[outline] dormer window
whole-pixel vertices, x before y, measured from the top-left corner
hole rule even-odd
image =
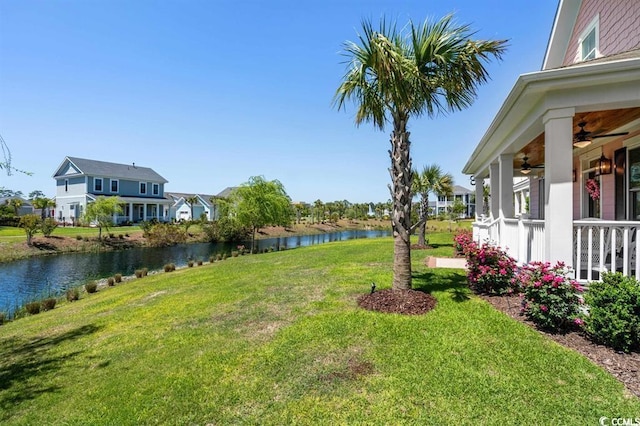
[[[154,184],[156,183],[152,184],[152,191],[153,195],[159,195],[159,184]]]
[[[579,40],[580,57],[582,61],[593,59],[599,56],[599,16],[597,15],[586,28]]]
[[[111,179],[110,183],[111,185],[111,192],[113,193],[117,193],[118,191],[119,181],[114,179]]]
[[[102,178],[94,178],[94,192],[102,192],[102,186],[103,182]]]
[[[140,182],[140,194],[146,194],[147,192],[147,187],[146,182]]]

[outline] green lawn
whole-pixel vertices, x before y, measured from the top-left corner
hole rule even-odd
[[[358,309],[355,300],[375,282],[384,289],[391,280],[392,244],[391,238],[333,243],[275,253],[239,257],[209,265],[149,276],[107,289],[39,315],[25,318],[0,327],[0,424],[114,424],[354,424],[598,424],[599,417],[640,417],[640,399],[628,395],[618,381],[582,356],[556,344],[530,328],[506,316],[467,292],[461,270],[430,270],[423,265],[428,251],[414,251],[414,287],[433,293],[439,301],[435,311],[414,317],[374,313]],[[451,253],[450,237],[432,235],[429,240],[439,253]]]
[[[53,236],[61,236],[74,237],[77,235],[98,237],[98,228],[86,227],[63,227],[59,226],[52,233]],[[16,238],[25,238],[25,233],[22,228],[5,226],[0,226],[0,241],[7,240],[13,240]],[[128,226],[126,227],[113,227],[109,229],[109,232],[116,234],[120,234],[141,232],[140,227],[138,226]]]

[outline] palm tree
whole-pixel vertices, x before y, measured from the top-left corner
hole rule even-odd
[[[439,196],[447,196],[453,194],[453,178],[451,174],[442,172],[441,168],[435,164],[424,167],[420,174],[417,170],[413,170],[413,193],[420,196],[420,205],[419,220],[417,224],[419,228],[418,239],[418,246],[426,246],[426,223],[428,216],[429,206],[429,194],[433,193]]]
[[[14,210],[16,217],[17,215],[18,217],[20,208],[24,205],[24,201],[22,199],[18,198],[13,198],[7,201],[7,202]]]
[[[52,201],[51,199],[44,197],[37,197],[32,199],[32,204],[35,209],[40,209],[41,211],[41,219],[43,220],[46,218],[47,214],[47,210],[50,205]]]
[[[190,207],[190,213],[191,215],[190,220],[195,220],[194,215],[194,205],[197,204],[198,200],[198,197],[194,195],[194,196],[187,197],[185,200],[189,205]]]
[[[371,121],[379,130],[384,130],[385,124],[392,123],[393,129],[390,140],[391,173],[392,183],[390,188],[393,202],[392,223],[394,238],[394,274],[392,288],[396,290],[411,288],[411,255],[410,251],[412,178],[409,133],[406,128],[409,118],[425,114],[430,117],[449,111],[461,110],[471,105],[477,94],[477,87],[489,78],[484,65],[491,57],[500,58],[506,47],[506,41],[495,41],[471,40],[472,33],[468,25],[456,26],[451,14],[434,23],[427,21],[418,27],[409,22],[407,34],[399,33],[394,25],[389,26],[383,18],[379,30],[375,30],[369,21],[363,21],[363,34],[359,36],[359,43],[347,42],[344,46],[349,66],[346,74],[334,97],[334,104],[340,111],[348,100],[357,103],[356,125]]]

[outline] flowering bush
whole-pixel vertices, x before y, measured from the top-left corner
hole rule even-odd
[[[593,200],[598,200],[600,197],[600,189],[598,181],[594,179],[588,179],[586,182],[585,186],[587,191],[592,199]]]
[[[583,324],[583,320],[579,317],[580,311],[580,306],[583,302],[582,295],[583,289],[575,280],[568,278],[569,269],[565,267],[564,263],[560,262],[553,266],[549,263],[533,262],[522,267],[517,277],[523,288],[522,312],[541,329],[553,331],[567,330]]]
[[[470,287],[477,293],[490,294],[497,294],[514,293],[516,262],[509,255],[498,247],[486,243],[479,247],[474,242],[465,248],[465,254],[467,261],[468,272],[467,276]]]
[[[473,240],[473,235],[471,230],[462,229],[464,230],[458,230],[454,236],[454,247],[456,251],[456,254],[461,254],[466,255],[467,251],[475,249],[477,245]]]

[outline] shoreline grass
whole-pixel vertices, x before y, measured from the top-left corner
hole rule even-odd
[[[357,308],[355,298],[369,290],[372,280],[382,289],[390,286],[393,244],[390,238],[333,243],[255,256],[244,256],[195,268],[186,268],[167,274],[157,274],[84,296],[78,301],[0,327],[0,423],[7,424],[359,424],[596,424],[601,416],[633,418],[640,414],[640,400],[626,393],[621,383],[582,356],[555,343],[539,333],[497,311],[466,289],[463,271],[425,268],[423,260],[434,251],[413,251],[414,287],[430,292],[439,300],[436,309],[423,316],[405,316],[373,313]],[[443,253],[452,247],[434,237],[430,243]]]

